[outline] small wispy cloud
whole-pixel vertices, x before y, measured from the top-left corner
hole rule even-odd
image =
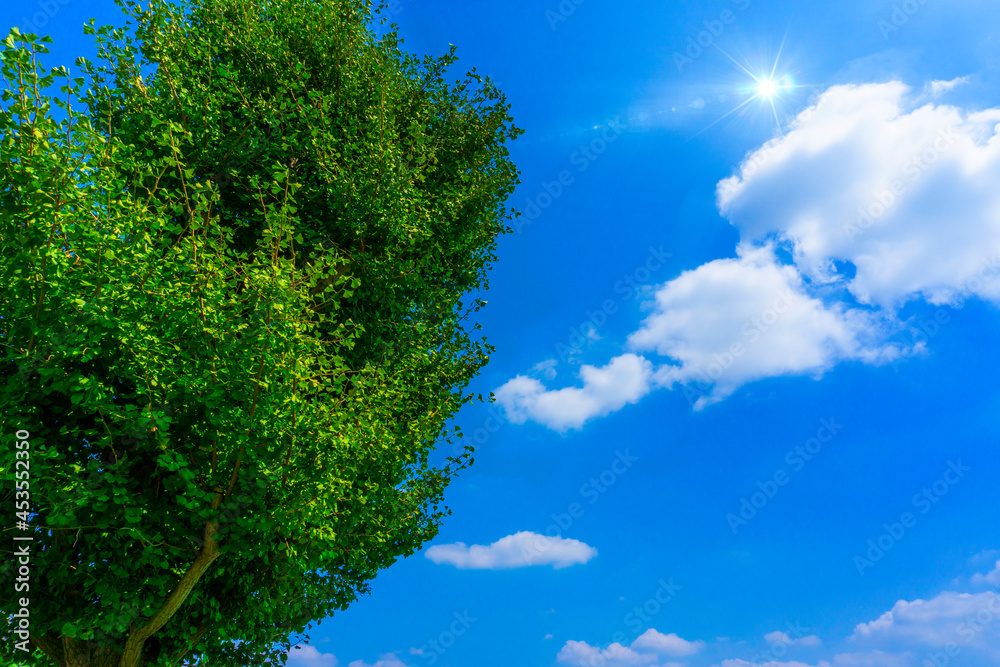
[[[349,663],[348,667],[409,667],[406,663],[402,662],[395,654],[390,653],[382,655],[373,665],[360,660],[357,660]]]
[[[476,569],[495,570],[550,565],[556,570],[587,562],[598,555],[597,550],[581,541],[559,537],[549,537],[528,531],[522,531],[503,538],[488,545],[467,545],[461,542],[430,547],[425,554],[427,558],[438,564],[449,564],[461,569]]]
[[[971,577],[971,583],[974,585],[989,585],[1000,588],[1000,560],[998,560],[992,570],[984,574],[978,573]]]
[[[808,635],[797,639],[792,637],[787,633],[783,631],[775,631],[765,635],[764,638],[769,644],[779,644],[787,646],[799,645],[804,646],[818,646],[822,644],[821,639],[815,635]]]
[[[927,86],[927,91],[935,98],[940,96],[961,85],[969,82],[970,76],[963,76],[948,81],[940,80],[931,81]]]

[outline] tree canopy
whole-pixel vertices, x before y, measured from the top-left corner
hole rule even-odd
[[[0,658],[28,665],[111,667],[194,664],[210,667],[282,664],[298,633],[356,599],[379,570],[414,552],[435,535],[444,515],[443,492],[449,480],[472,461],[471,446],[437,466],[429,456],[437,446],[462,443],[450,418],[474,396],[467,388],[492,351],[473,321],[500,236],[515,213],[504,205],[519,180],[504,144],[519,135],[502,92],[474,71],[451,83],[446,79],[456,53],[420,58],[405,52],[393,27],[377,35],[381,13],[363,0],[151,0],[146,4],[116,0],[127,16],[123,28],[85,26],[99,44],[99,62],[77,61],[82,77],[41,67],[50,38],[13,31],[0,47],[3,86],[0,121],[0,419],[6,448],[1,493],[5,509],[30,494],[30,532],[4,526],[3,615],[15,614],[22,596],[30,598],[30,653],[16,650],[16,624],[6,631]],[[31,535],[30,592],[14,594],[13,535]],[[15,442],[28,432],[30,473],[15,492]]]

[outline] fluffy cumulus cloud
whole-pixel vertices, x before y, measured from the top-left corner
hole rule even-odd
[[[912,657],[907,654],[893,654],[875,650],[870,652],[847,653],[838,654],[830,660],[821,660],[814,664],[797,661],[783,661],[773,660],[761,663],[757,662],[750,662],[740,659],[729,659],[719,663],[718,667],[913,667],[914,663]]]
[[[603,649],[583,641],[568,641],[562,648],[557,657],[560,663],[582,667],[590,667],[594,665],[602,665],[606,667],[623,667],[631,665],[652,665],[658,667],[680,667],[681,663],[673,662],[660,662],[664,658],[686,658],[699,653],[706,644],[701,641],[688,641],[675,634],[663,634],[651,628],[638,637],[629,647],[616,642]]]
[[[722,399],[749,382],[768,377],[804,374],[817,377],[843,360],[882,364],[922,350],[923,342],[910,350],[886,341],[907,324],[896,317],[901,306],[913,300],[956,306],[976,298],[1000,304],[1000,165],[1000,108],[968,112],[940,100],[965,79],[930,82],[920,95],[901,82],[832,86],[792,123],[787,132],[747,155],[734,175],[717,184],[718,210],[740,231],[737,258],[713,260],[658,287],[650,315],[629,338],[630,351],[603,367],[583,366],[578,386],[552,390],[536,379],[518,375],[496,391],[512,422],[535,421],[563,431],[636,402],[656,387],[699,388],[696,409]],[[775,247],[788,251],[790,262],[777,260]]]
[[[741,247],[739,258],[712,261],[665,284],[656,293],[654,311],[628,341],[638,351],[654,351],[670,360],[655,371],[656,383],[669,387],[677,383],[699,387],[705,392],[695,404],[696,409],[721,399],[748,382],[761,378],[804,373],[819,375],[843,359],[859,359],[874,363],[891,361],[906,352],[898,346],[880,345],[886,326],[870,311],[826,304],[819,298],[808,296],[803,280],[794,266],[779,265],[771,247]]]
[[[596,549],[578,540],[556,537],[549,537],[527,531],[522,531],[501,539],[489,545],[467,545],[461,542],[429,547],[425,556],[437,564],[446,563],[461,569],[508,569],[541,565],[550,565],[557,569],[585,563],[598,555]]]
[[[632,648],[643,649],[673,657],[684,657],[696,654],[702,650],[705,645],[703,641],[688,641],[673,633],[669,634],[663,634],[651,628],[638,637],[632,644]]]
[[[289,650],[288,658],[286,663],[288,667],[338,667],[339,663],[336,657],[332,654],[326,653],[322,653],[313,646],[307,645],[300,645]]]
[[[775,237],[791,242],[797,267],[813,281],[843,283],[859,301],[891,309],[918,297],[936,304],[958,303],[972,295],[1000,302],[1000,191],[994,186],[1000,177],[1000,109],[966,113],[956,107],[931,103],[911,109],[910,89],[900,82],[835,87],[826,91],[793,125],[791,130],[750,155],[737,174],[718,185],[719,210],[738,228],[744,241]]]
[[[858,624],[846,641],[860,650],[837,653],[814,664],[774,659],[768,661],[724,660],[717,667],[916,667],[928,664],[945,665],[984,665],[1000,663],[1000,595],[993,592],[975,593],[944,592],[927,600],[899,601],[889,610],[874,620]],[[821,644],[817,637],[807,636],[795,641],[784,632],[778,631],[764,636],[770,644],[784,644],[818,648]]]
[[[735,645],[727,638],[718,638],[709,646],[706,642],[685,640],[676,634],[665,634],[650,628],[629,645],[615,643],[603,648],[580,641],[567,641],[557,656],[559,662],[577,667],[646,665],[664,667],[696,664],[717,667],[914,667],[956,665],[975,667],[1000,664],[1000,594],[993,591],[974,593],[945,591],[927,600],[900,600],[877,619],[857,624],[851,634],[827,649],[818,636],[796,630],[791,634],[780,629],[763,635],[767,646],[750,658],[731,655]],[[971,580],[985,582],[1000,571],[999,561],[993,570]]]
[[[587,667],[600,664],[609,667],[621,667],[629,665],[648,665],[657,663],[658,659],[655,655],[639,653],[618,643],[614,643],[604,649],[590,645],[586,642],[570,640],[562,648],[557,657],[558,662],[581,667]]]
[[[613,643],[604,648],[581,641],[567,641],[557,655],[558,662],[575,667],[625,667],[635,665],[657,667],[689,667],[693,665],[711,665],[715,667],[914,667],[956,665],[983,667],[1000,664],[1000,594],[994,591],[971,593],[946,591],[926,600],[901,600],[879,617],[857,625],[849,636],[842,638],[829,647],[816,635],[797,630],[793,633],[777,630],[764,635],[765,644],[753,657],[732,655],[733,649],[742,645],[744,650],[750,649],[746,642],[734,642],[722,636],[711,643],[695,641],[649,629],[628,645]],[[1000,570],[1000,562],[996,568],[982,575],[984,580]]]
[[[832,660],[831,667],[911,667],[914,663],[914,657],[910,652],[898,653],[889,653],[878,650],[873,650],[865,652],[844,653],[836,655]]]
[[[572,387],[548,391],[542,382],[534,378],[519,375],[495,390],[495,396],[504,408],[509,419],[516,424],[530,419],[560,431],[580,427],[587,421],[595,417],[603,416],[628,404],[637,402],[650,391],[652,368],[650,362],[634,354],[625,354],[613,359],[603,367],[584,365],[579,372],[583,387]]]
[[[785,662],[783,661],[771,661],[764,663],[749,662],[741,659],[728,659],[720,663],[719,667],[814,667],[811,665],[796,661]],[[829,667],[829,663],[821,662],[817,667]]]
[[[942,648],[952,645],[974,652],[985,652],[1000,659],[1000,596],[992,592],[974,594],[945,592],[929,600],[899,601],[890,610],[871,622],[858,624],[850,640],[857,642],[904,646],[918,646],[932,648]]]

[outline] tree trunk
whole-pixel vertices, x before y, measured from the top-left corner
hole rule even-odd
[[[31,635],[31,643],[45,653],[60,667],[118,667],[122,652],[119,647],[102,645],[96,642],[88,640],[78,640],[68,637],[60,637]]]

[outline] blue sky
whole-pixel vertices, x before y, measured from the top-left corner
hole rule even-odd
[[[1000,395],[995,379],[1000,363],[1000,187],[1000,41],[993,3],[924,1],[765,2],[758,0],[699,2],[510,0],[504,3],[399,0],[393,15],[411,51],[440,54],[455,43],[462,68],[474,67],[500,83],[525,134],[510,147],[523,181],[509,204],[525,213],[502,241],[481,321],[496,352],[473,389],[497,394],[497,404],[467,407],[457,421],[478,446],[475,465],[448,488],[451,515],[434,544],[378,576],[368,597],[313,630],[311,644],[289,659],[292,667],[519,666],[861,667],[976,666],[1000,663],[1000,496],[997,492]],[[53,65],[93,53],[80,30],[84,20],[119,21],[112,1],[19,2],[0,8],[5,23],[56,36]],[[754,88],[773,71],[778,89],[769,101]]]

